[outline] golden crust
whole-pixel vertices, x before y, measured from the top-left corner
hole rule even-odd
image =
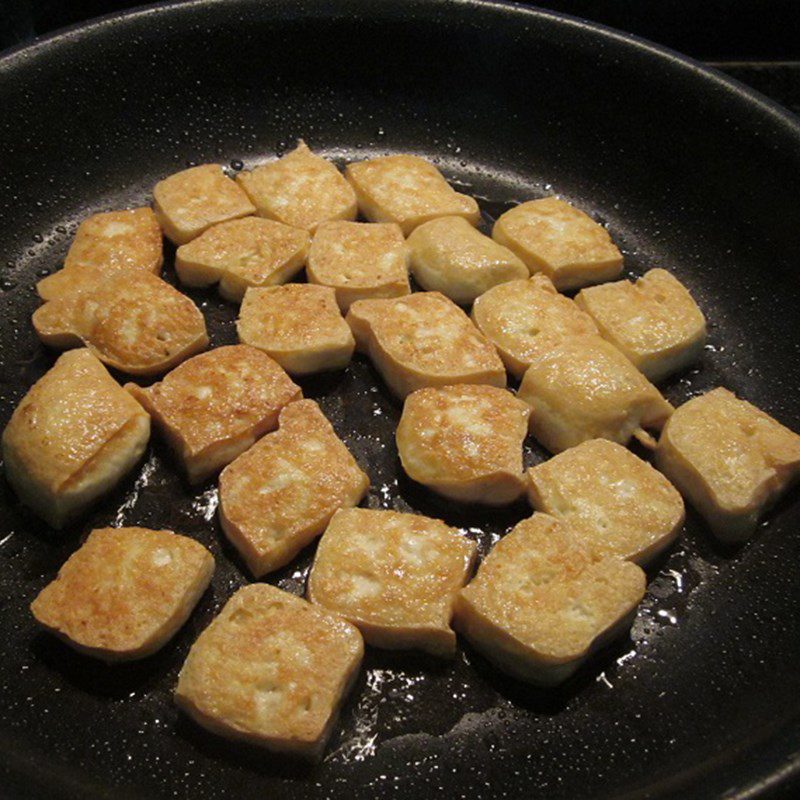
[[[249,448],[258,438],[277,427],[279,413],[284,406],[302,397],[302,392],[276,362],[263,352],[246,345],[236,345],[217,348],[189,359],[166,375],[164,380],[145,389],[129,383],[126,387],[154,418],[181,461],[191,483],[201,482]]]
[[[354,301],[363,299],[399,297],[410,293],[408,273],[408,252],[399,225],[389,224],[337,221],[322,223],[317,229],[310,247],[306,272],[309,283],[325,285],[335,289],[337,301],[342,311],[346,312]]]
[[[487,384],[503,388],[507,383],[503,365],[494,348],[475,327],[464,312],[439,292],[419,292],[400,299],[358,301],[351,306],[346,319],[353,331],[357,347],[368,355],[392,391],[401,398],[420,388],[464,383]]]
[[[308,600],[343,616],[359,628],[367,643],[387,649],[417,648],[438,656],[452,656],[455,652],[455,635],[450,626],[455,596],[468,578],[476,555],[476,544],[441,521],[413,514],[354,508],[337,511],[320,541],[308,583]]]
[[[340,508],[354,506],[362,499],[369,486],[369,480],[313,400],[300,400],[285,407],[280,413],[278,431],[266,435],[224,469],[220,477],[220,518],[224,532],[239,551],[254,576],[259,577],[286,564],[304,547],[323,532],[334,513]]]
[[[528,496],[534,508],[569,523],[578,540],[598,559],[616,555],[644,566],[668,547],[679,534],[685,517],[683,501],[679,493],[662,474],[621,445],[602,439],[594,439],[571,448],[528,471]]]
[[[566,202],[552,196],[523,203],[502,214],[495,223],[492,235],[496,241],[512,250],[526,263],[531,272],[545,272],[559,291],[576,288],[616,278],[621,273],[623,257],[606,230],[587,215]]]
[[[646,576],[638,566],[617,557],[594,561],[567,524],[543,514],[535,514],[532,518],[522,521],[496,545],[483,562],[476,576],[461,592],[456,603],[455,627],[502,670],[520,679],[542,685],[554,685],[568,678],[592,651],[628,628],[645,591]]]
[[[281,284],[289,280],[303,268],[308,251],[309,237],[307,231],[258,217],[246,217],[214,225],[192,241],[178,248],[175,261],[176,273],[183,284],[193,286],[207,286],[218,282],[220,294],[227,299],[239,302],[248,287]]]
[[[447,497],[461,501],[500,505],[515,501],[523,492],[522,467],[522,445],[527,432],[530,407],[506,390],[484,385],[458,385],[434,389],[420,389],[407,397],[396,433],[397,446],[403,468],[412,479]]]
[[[254,584],[238,590],[193,645],[181,671],[175,693],[175,702],[197,723],[219,735],[256,744],[273,751],[314,758],[321,755],[337,717],[340,706],[356,678],[363,656],[363,641],[357,629],[344,620],[293,595],[266,584]]]
[[[656,452],[656,464],[705,518],[719,539],[731,542],[744,540],[752,534],[760,517],[800,476],[800,436],[751,404],[738,398],[727,389],[717,388],[704,395],[691,399],[676,410],[664,428]]]
[[[480,211],[475,200],[452,189],[440,172],[433,164],[417,156],[401,154],[372,159],[347,165],[345,175],[355,191],[361,213],[371,222],[389,222],[399,224],[404,235],[408,236],[415,227],[429,220],[443,216],[462,216],[473,225],[477,225],[480,218]]]
[[[214,569],[214,558],[199,542],[170,531],[130,527],[93,530],[83,545],[60,568],[57,578],[43,589],[31,605],[31,610],[38,623],[80,652],[111,662],[143,658],[160,649],[185,622],[209,583]]]
[[[251,172],[244,171],[237,174],[237,180],[254,204],[259,215],[313,232],[320,223],[331,220],[355,220],[357,212],[356,198],[352,188],[333,164],[312,152],[301,139],[296,149],[276,161],[258,167]]]

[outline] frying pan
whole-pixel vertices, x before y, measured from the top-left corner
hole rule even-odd
[[[800,126],[771,102],[685,58],[612,30],[517,6],[476,2],[276,2],[202,1],[140,10],[75,28],[6,55],[0,65],[0,265],[1,422],[55,357],[38,344],[29,325],[36,279],[58,268],[78,221],[92,212],[146,203],[155,180],[194,163],[221,161],[233,171],[281,153],[299,137],[337,162],[408,150],[433,159],[458,188],[479,198],[487,223],[511,203],[556,192],[601,219],[624,251],[629,276],[658,265],[674,272],[692,291],[710,320],[710,340],[701,364],[663,387],[674,404],[721,383],[800,430],[800,316],[797,312],[797,259],[800,252]],[[720,550],[691,509],[682,540],[649,571],[649,590],[628,638],[597,655],[562,689],[542,691],[504,678],[465,643],[452,663],[372,649],[323,762],[310,767],[216,739],[179,716],[170,699],[176,675],[193,640],[247,575],[219,531],[214,482],[189,490],[156,436],[141,467],[80,524],[56,535],[21,508],[4,482],[0,486],[0,692],[0,795],[8,797],[87,798],[369,797],[732,798],[792,796],[800,763],[800,505],[795,492],[774,510],[749,544],[737,550]],[[161,653],[137,664],[106,668],[35,631],[26,606],[93,526],[137,524],[185,531],[210,547],[219,563],[212,587],[185,628]],[[441,502],[401,477],[393,437],[400,410],[368,363],[359,356],[345,372],[303,382],[373,479],[366,505],[424,512],[465,529],[484,553],[508,527],[531,512],[522,504],[493,512]],[[189,292],[206,314],[214,345],[233,342],[236,310],[210,290]],[[268,580],[290,591],[302,592],[313,548]],[[529,441],[524,455],[529,465],[546,457]]]

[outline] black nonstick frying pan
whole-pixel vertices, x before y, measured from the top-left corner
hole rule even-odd
[[[797,275],[800,264],[800,124],[764,98],[678,55],[613,31],[517,6],[474,2],[392,1],[289,2],[202,1],[137,11],[76,28],[8,54],[0,63],[0,324],[2,426],[28,387],[54,361],[29,328],[36,279],[58,267],[78,221],[91,212],[146,203],[155,180],[195,162],[220,161],[233,171],[279,154],[299,137],[340,163],[383,152],[412,151],[432,158],[459,188],[476,196],[489,220],[514,202],[556,192],[602,219],[625,252],[628,275],[659,265],[673,271],[694,293],[710,321],[710,341],[701,364],[664,387],[675,404],[721,383],[800,431],[800,322]],[[142,466],[80,525],[56,535],[21,508],[4,481],[0,489],[0,796],[58,798],[457,798],[738,798],[792,796],[800,766],[800,508],[796,491],[775,509],[748,545],[721,551],[691,509],[682,539],[655,567],[630,637],[599,654],[562,689],[543,691],[504,678],[465,644],[452,664],[372,649],[323,762],[313,768],[213,738],[179,716],[170,699],[176,675],[192,641],[247,576],[215,522],[215,482],[190,491],[163,447],[156,438]],[[213,585],[184,630],[161,653],[135,665],[107,667],[82,657],[34,629],[27,606],[91,527],[136,523],[188,532],[210,547],[219,562]],[[367,505],[430,513],[468,530],[483,551],[529,510],[524,504],[498,511],[453,507],[412,486],[399,471],[393,436],[400,410],[367,362],[359,356],[344,373],[304,382],[373,479]],[[214,345],[233,342],[236,308],[209,291],[191,291],[207,317]],[[300,593],[313,552],[268,580]],[[546,457],[530,443],[528,464]]]

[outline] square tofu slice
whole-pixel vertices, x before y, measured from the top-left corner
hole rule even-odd
[[[453,189],[433,164],[417,156],[402,154],[376,158],[348,165],[345,171],[346,177],[355,190],[360,211],[369,221],[397,223],[406,237],[419,225],[429,220],[443,216],[463,216],[471,225],[477,225],[481,216],[476,200]]]
[[[656,452],[656,464],[705,518],[718,538],[727,542],[742,541],[752,534],[760,517],[800,477],[800,436],[751,404],[739,399],[725,388],[717,388],[704,395],[691,399],[676,410],[663,430]]]
[[[576,297],[575,302],[594,319],[602,336],[613,344],[651,381],[658,381],[696,361],[702,353],[706,338],[706,325],[704,315],[683,285],[666,270],[652,269],[634,283],[626,280],[583,289]]]
[[[179,675],[175,696],[176,704],[201,726],[226,738],[245,741],[276,752],[316,758],[322,754],[344,700],[355,681],[363,658],[363,640],[357,629],[347,621],[296,596],[266,584],[255,584],[239,589],[193,645]]]
[[[589,439],[604,438],[626,445],[633,435],[648,447],[655,444],[645,428],[660,430],[673,409],[656,388],[612,345],[598,336],[585,335],[569,337],[537,354],[525,374],[517,395],[532,407],[530,430],[540,443],[555,454]]]
[[[389,224],[336,221],[321,224],[317,229],[310,247],[306,272],[309,282],[334,288],[340,309],[345,313],[354,301],[363,299],[399,297],[410,293],[408,273],[408,252],[399,225]]]
[[[456,385],[441,388],[420,389],[407,397],[396,433],[398,451],[404,470],[411,478],[444,496],[458,501],[499,505],[511,503],[523,493],[522,468],[522,445],[527,433],[530,407],[507,390],[485,385]]]
[[[283,566],[322,532],[338,509],[357,505],[369,488],[369,480],[313,400],[301,400],[285,407],[280,414],[278,431],[266,435],[222,471],[219,484],[221,525],[229,540],[234,544],[255,577],[260,577]]]
[[[130,383],[126,387],[155,420],[180,460],[190,482],[201,482],[236,458],[264,434],[277,428],[279,412],[284,406],[302,397],[302,392],[276,362],[260,350],[244,345],[218,347],[190,359],[166,375],[164,380],[146,389]]]
[[[594,321],[570,299],[558,293],[549,278],[540,272],[525,280],[515,280],[495,286],[475,300],[471,316],[476,326],[496,347],[507,369],[520,380],[537,354],[568,336],[599,333]]]
[[[567,522],[585,547],[596,557],[620,556],[643,566],[667,548],[678,536],[685,517],[683,500],[678,492],[662,474],[621,445],[604,439],[594,439],[569,449],[543,463],[528,470],[528,495],[533,508]]]
[[[256,210],[241,187],[225,175],[221,166],[217,164],[204,164],[176,173],[157,183],[153,191],[154,212],[166,236],[176,245],[184,244],[198,236],[213,225],[253,214]]]
[[[448,216],[435,219],[418,226],[408,238],[411,271],[415,279],[425,290],[438,291],[460,305],[469,305],[480,295],[492,287],[505,282],[529,277],[528,267],[512,252],[478,231],[464,217]]]
[[[150,418],[141,406],[117,384],[100,362],[86,348],[64,353],[49,371],[30,389],[15,410],[3,434],[2,446],[6,477],[22,501],[54,528],[61,528],[69,520],[81,513],[90,503],[114,487],[141,457],[149,439]]]
[[[190,286],[207,286],[218,282],[220,294],[228,300],[240,302],[249,287],[282,284],[299,272],[305,263],[309,242],[308,232],[278,222],[257,217],[246,217],[215,225],[193,240],[179,247],[176,253],[175,268],[181,282]]]
[[[292,375],[302,375],[344,368],[350,362],[355,346],[353,335],[341,314],[332,288],[308,284],[288,284],[283,286],[248,289],[242,304],[237,329],[240,340],[267,353]]]
[[[535,514],[532,518],[523,521],[495,545],[480,567],[475,578],[462,590],[456,602],[455,626],[474,646],[503,671],[521,680],[544,686],[557,685],[572,675],[589,654],[629,628],[645,590],[645,574],[636,564],[614,557],[595,561],[567,523],[543,514]]]
[[[167,530],[152,530],[136,527],[96,529],[61,568],[56,579],[43,589],[31,605],[31,610],[38,623],[80,652],[111,662],[139,659],[150,655],[163,647],[185,622],[209,584],[214,570],[214,558],[199,542]]]
[[[605,229],[586,214],[560,199],[548,197],[523,203],[502,214],[495,223],[492,235],[496,241],[512,250],[526,263],[531,273],[544,272],[560,292],[617,278],[622,270],[623,257]]]
[[[391,390],[401,399],[417,389],[463,383],[486,384],[503,388],[506,384],[506,374],[502,362],[490,342],[479,332],[460,308],[439,292],[418,292],[403,298],[356,301],[351,307],[346,318],[353,332],[359,350],[367,354]]]
[[[301,140],[296,149],[276,161],[258,167],[251,172],[244,171],[237,174],[237,180],[255,206],[258,215],[313,232],[320,223],[331,220],[355,220],[357,213],[356,198],[352,188],[333,164],[310,150]]]
[[[455,653],[456,637],[450,626],[455,597],[468,579],[476,553],[475,543],[441,521],[414,514],[355,508],[336,512],[319,544],[308,584],[308,597],[312,602],[344,617],[358,627],[368,644],[387,649],[419,649],[437,656],[451,656]]]

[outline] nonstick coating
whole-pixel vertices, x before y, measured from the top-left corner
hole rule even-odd
[[[413,151],[433,159],[459,188],[478,197],[488,219],[518,201],[556,192],[602,219],[625,252],[628,275],[656,266],[668,268],[691,289],[709,318],[710,339],[701,365],[664,387],[675,404],[721,383],[800,430],[797,281],[800,246],[800,132],[796,121],[769,102],[683,58],[614,32],[522,7],[476,3],[347,1],[338,3],[202,2],[146,10],[72,30],[9,55],[0,65],[0,202],[2,393],[2,425],[18,401],[55,358],[36,341],[28,320],[37,303],[33,283],[58,267],[78,222],[89,213],[148,202],[154,181],[195,162],[221,161],[234,171],[282,153],[299,137],[340,163],[379,153]],[[156,436],[142,466],[82,524],[55,535],[21,507],[3,481],[0,538],[0,795],[14,797],[138,798],[511,797],[581,798],[790,796],[800,748],[800,506],[796,491],[776,508],[748,546],[721,551],[691,509],[679,544],[651,570],[648,592],[628,638],[598,655],[562,690],[540,691],[502,677],[465,644],[453,663],[371,650],[322,765],[311,768],[215,739],[179,716],[170,699],[176,675],[191,643],[247,575],[221,534],[215,515],[215,482],[190,491]],[[184,630],[161,653],[135,665],[106,667],[73,653],[34,628],[27,606],[93,526],[135,524],[183,530],[210,547],[219,562],[213,585]],[[373,479],[366,505],[427,513],[469,530],[484,552],[510,525],[530,513],[524,502],[501,512],[451,506],[410,485],[399,470],[393,435],[400,411],[369,364],[359,356],[344,373],[303,382]],[[236,308],[210,291],[191,291],[207,317],[214,345],[233,342]],[[299,594],[313,553],[311,549],[269,581]],[[545,456],[529,444],[528,464]]]

